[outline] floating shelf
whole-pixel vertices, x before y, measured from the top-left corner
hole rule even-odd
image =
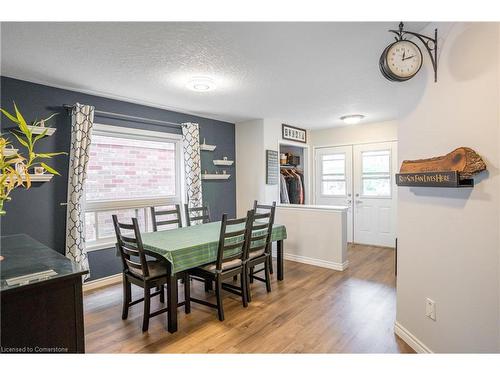
[[[50,136],[53,135],[56,130],[56,128],[52,128],[36,126],[31,126],[29,125],[28,127],[32,133],[36,135],[41,134],[45,131],[47,130],[46,136]]]
[[[230,160],[213,160],[213,164],[216,165],[225,166],[229,166],[233,165],[234,161]]]
[[[31,183],[32,182],[46,182],[50,181],[53,177],[55,175],[46,173],[44,174],[29,174]],[[23,177],[23,181],[26,181],[25,177],[24,179]],[[7,181],[9,180],[8,178]]]
[[[202,180],[225,180],[229,179],[230,175],[231,174],[202,174]]]
[[[216,145],[200,144],[200,150],[205,151],[214,151],[216,147]]]
[[[3,153],[5,157],[11,157],[17,154],[18,150],[19,149],[5,148],[4,147]]]
[[[474,187],[474,180],[471,178],[460,179],[460,174],[456,171],[446,171],[444,172],[428,172],[406,173],[400,173],[396,174],[396,183],[398,186],[417,187],[427,187],[450,188],[470,188]]]

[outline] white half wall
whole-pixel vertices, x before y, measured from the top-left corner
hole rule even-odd
[[[287,238],[284,242],[284,255],[286,259],[341,271],[348,267],[347,254],[347,213],[346,208],[338,208],[331,206],[284,205],[277,207],[275,221],[286,226],[287,230]]]
[[[398,125],[398,121],[388,121],[384,122],[364,124],[363,123],[351,126],[335,127],[326,129],[310,130],[310,143],[312,147],[338,146],[343,145],[370,143],[376,143],[397,140]]]
[[[404,98],[407,94],[418,99],[412,109],[401,107],[398,136],[400,160],[432,157],[445,154],[457,147],[466,146],[473,148],[485,159],[488,171],[475,177],[476,185],[473,189],[420,188],[400,187],[398,194],[398,267],[397,290],[397,323],[431,352],[500,352],[500,285],[499,281],[500,247],[499,231],[500,193],[499,170],[500,166],[499,71],[499,23],[440,23],[423,30],[422,34],[431,34],[436,26],[439,30],[439,55],[438,82],[434,83],[431,65],[427,55],[421,73],[409,82],[397,84],[397,97]],[[430,298],[436,302],[436,322],[425,316],[425,298]]]

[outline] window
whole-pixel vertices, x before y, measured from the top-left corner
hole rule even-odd
[[[329,196],[346,196],[346,157],[344,153],[339,153],[335,154],[322,155],[321,166],[321,189],[322,195]]]
[[[167,206],[181,201],[180,136],[159,132],[147,131],[95,124],[89,156],[89,161],[85,186],[86,210],[85,220],[86,242],[89,250],[107,247],[115,242],[112,215],[117,213],[119,220],[130,221],[131,216],[137,218],[141,231],[151,231],[152,227],[149,206]]]
[[[390,174],[391,168],[390,169],[391,163],[390,150],[382,150],[378,151],[366,151],[361,153],[362,165],[362,195],[369,197],[391,197],[391,178]]]

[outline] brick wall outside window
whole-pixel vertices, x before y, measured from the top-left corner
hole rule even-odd
[[[176,194],[175,157],[175,143],[161,141],[139,140],[108,136],[94,135],[90,149],[90,155],[85,188],[87,201],[111,201],[172,196]],[[114,231],[111,216],[114,213],[118,214],[119,220],[130,222],[130,217],[137,217],[141,225],[144,225],[145,209],[129,209],[113,212],[108,211],[99,213],[87,212],[86,217],[86,241],[96,240],[96,225],[99,229],[99,238],[113,237]]]

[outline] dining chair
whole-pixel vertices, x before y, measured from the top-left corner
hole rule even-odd
[[[266,205],[260,204],[259,205],[257,200],[254,200],[254,207],[253,205],[254,213],[257,214],[262,213],[271,212],[271,209],[276,207],[276,203],[275,201],[270,205]],[[270,274],[274,274],[273,267],[273,261],[272,254],[269,259],[270,264],[269,268],[270,270]],[[274,224],[274,214],[275,210],[274,209],[272,219]]]
[[[117,240],[116,247],[121,257],[123,269],[122,273],[123,279],[123,298],[122,319],[127,319],[129,308],[137,303],[144,302],[144,307],[142,329],[143,333],[148,330],[150,318],[168,311],[166,307],[150,313],[150,299],[158,294],[161,303],[165,303],[164,286],[168,282],[167,263],[157,260],[148,260],[145,253],[137,220],[136,218],[132,218],[132,224],[125,224],[118,221],[117,215],[112,215]],[[144,297],[133,301],[131,299],[131,283],[144,289]],[[186,274],[179,275],[185,280],[187,276]],[[155,292],[151,293],[151,288],[158,288]],[[189,304],[186,308],[186,313],[189,313]],[[122,230],[130,231],[125,234]],[[189,296],[189,289],[187,293]]]
[[[154,207],[150,207],[153,227],[153,231],[158,231],[158,226],[177,224],[178,229],[182,227],[182,220],[181,216],[180,205],[176,204],[174,209],[167,210],[163,209],[164,210],[160,210]],[[165,217],[166,216],[173,216],[174,218]],[[159,217],[164,217],[163,220]]]
[[[246,217],[237,219],[228,219],[226,213],[222,217],[217,254],[217,259],[215,262],[191,269],[186,272],[191,276],[197,276],[215,283],[216,305],[204,300],[190,297],[189,292],[187,302],[195,302],[218,310],[218,317],[220,321],[224,321],[224,314],[222,294],[222,290],[227,291],[240,296],[244,307],[248,307],[247,298],[248,283],[246,279],[244,263],[247,255],[246,250],[248,237],[250,234],[250,223],[252,219],[253,210],[249,210]],[[232,284],[223,283],[226,280],[232,279],[236,275],[240,275],[240,287]]]
[[[202,220],[201,221],[201,223],[209,223],[210,221],[210,211],[208,205],[205,205],[201,207],[189,207],[188,204],[184,204],[185,215],[186,221],[187,226],[191,226],[193,222]]]
[[[251,292],[250,285],[254,279],[265,282],[267,293],[271,292],[270,267],[271,267],[272,231],[274,221],[275,207],[275,202],[270,206],[266,206],[266,212],[262,213],[254,213],[251,220],[250,227],[250,235],[247,246],[247,260],[245,263],[245,273],[247,276],[247,296],[248,302],[251,302]],[[264,279],[253,274],[264,271]],[[254,268],[262,264],[264,268],[255,271]]]

